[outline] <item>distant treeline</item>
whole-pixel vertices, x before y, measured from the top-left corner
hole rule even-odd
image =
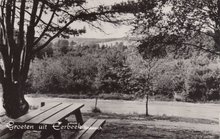
[[[32,64],[30,70],[29,78],[27,84],[27,92],[32,93],[77,94],[82,94],[90,96],[100,94],[107,94],[130,95],[136,98],[143,98],[147,93],[152,96],[162,95],[166,98],[184,101],[197,101],[218,100],[220,95],[220,59],[217,57],[210,57],[209,54],[192,51],[194,53],[188,54],[182,53],[177,56],[170,51],[166,51],[170,53],[161,58],[143,59],[137,48],[136,44],[125,46],[122,44],[117,44],[113,47],[101,47],[97,45],[81,46],[74,42],[65,41],[59,42],[52,44],[37,55]]]

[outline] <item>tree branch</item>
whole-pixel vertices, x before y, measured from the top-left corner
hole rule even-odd
[[[47,23],[40,18],[39,17],[40,16],[36,16],[36,18],[38,18],[39,22],[41,22],[45,25],[47,25]],[[26,13],[31,16],[31,13],[29,11],[25,10],[25,14]],[[4,8],[6,7],[1,5],[0,6],[3,10]],[[17,8],[20,12],[20,8],[16,6],[16,10]],[[50,25],[51,28],[56,28],[54,26]],[[58,26],[56,23],[50,23],[56,25]],[[31,21],[26,19],[25,19],[27,21]],[[17,17],[19,17],[18,15]],[[35,24],[35,26],[36,26],[36,25]]]
[[[35,26],[37,26],[37,25],[41,19],[43,13],[44,7],[45,9],[45,4],[43,3],[41,7],[41,9],[38,17],[37,18],[36,23],[35,21]]]
[[[14,0],[12,4],[13,5],[12,10],[12,15],[11,19],[12,17],[11,21],[12,19],[12,25],[14,31],[15,18],[16,7],[15,9],[16,5],[16,0]]]
[[[56,9],[54,9],[50,19],[48,23],[47,24],[47,25],[41,34],[38,38],[34,43],[34,45],[38,44],[48,30],[49,26],[50,27],[55,15],[56,11]],[[57,4],[58,6],[59,0],[57,0],[56,6]]]
[[[15,46],[13,53],[13,79],[14,81],[18,81],[20,74],[19,74],[21,66],[21,55],[20,57],[22,49],[24,46],[24,30],[25,14],[25,10],[24,12],[25,8],[26,0],[23,0],[21,1],[20,10],[21,11],[20,14],[19,31],[19,33],[17,37],[18,38],[18,42],[17,47],[15,44],[14,48]]]
[[[29,25],[27,29],[26,42],[26,46],[23,50],[23,58],[21,64],[22,64],[21,67],[21,75],[23,75],[22,80],[23,83],[27,78],[27,76],[29,68],[32,55],[31,51],[32,51],[34,41],[35,37],[34,39],[35,31],[35,24],[36,16],[38,8],[39,0],[34,0],[33,4],[32,13],[31,11],[30,21]]]
[[[20,11],[20,15],[19,30],[19,37],[18,35],[19,39],[19,48],[21,49],[23,47],[24,43],[24,27],[25,17],[25,13],[24,9],[25,11],[25,6],[26,0],[22,0],[20,8],[21,10]]]
[[[110,14],[115,12],[113,11],[103,11],[105,12],[101,12],[95,13],[96,12],[88,13],[90,14],[84,13],[82,12],[77,15],[73,16],[72,17],[70,21],[64,26],[54,35],[50,38],[42,45],[34,49],[33,52],[34,54],[42,49],[48,45],[53,39],[57,37],[66,29],[67,29],[68,26],[72,23],[78,19],[81,20],[85,21],[88,17],[88,20],[93,17],[95,16],[95,17],[99,15]]]
[[[186,43],[181,43],[184,45],[192,46],[202,50],[206,52],[207,52],[220,56],[220,53],[216,52],[217,51],[207,49],[202,46],[194,45],[196,44]]]

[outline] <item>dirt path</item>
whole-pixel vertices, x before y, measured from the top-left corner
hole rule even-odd
[[[197,118],[213,120],[218,121],[220,112],[220,104],[197,104],[181,102],[166,102],[150,101],[149,104],[149,114],[152,115],[161,115],[174,116],[190,118]],[[143,101],[133,101],[113,100],[98,100],[98,107],[104,112],[108,113],[127,114],[144,114],[145,112],[145,102]],[[94,107],[95,100],[93,99],[74,99],[58,98],[40,97],[36,98],[30,97],[26,97],[29,104],[34,105],[40,105],[40,102],[45,102],[46,104],[52,102],[67,102],[84,103],[85,107],[83,108],[83,112],[86,112],[91,111],[91,108]],[[0,108],[0,114],[3,110],[4,112],[3,108]],[[1,107],[3,105],[1,104],[0,104]]]

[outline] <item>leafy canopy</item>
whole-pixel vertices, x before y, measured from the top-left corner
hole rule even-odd
[[[163,1],[161,0],[161,4],[154,8],[153,9],[153,13],[149,13],[149,11],[141,12],[136,15],[136,20],[132,23],[135,27],[135,32],[144,36],[144,44],[139,47],[142,52],[146,50],[148,53],[148,49],[151,50],[160,51],[164,52],[164,47],[171,45],[175,45],[177,49],[181,48],[185,48],[188,46],[192,46],[198,49],[213,53],[219,55],[220,47],[220,0],[195,0],[191,1],[185,0],[169,0]],[[150,17],[149,15],[155,15]],[[214,45],[208,45],[212,43]]]

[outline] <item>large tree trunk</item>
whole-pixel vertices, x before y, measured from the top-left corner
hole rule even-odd
[[[12,81],[5,78],[4,78],[2,82],[3,92],[3,106],[6,111],[6,115],[12,118],[17,118],[22,115],[23,115],[28,112],[29,106],[27,102],[24,97],[23,89],[23,85],[20,83],[16,82],[12,82]]]
[[[215,30],[214,36],[213,36],[215,43],[215,45],[214,46],[217,51],[220,51],[220,30]]]

